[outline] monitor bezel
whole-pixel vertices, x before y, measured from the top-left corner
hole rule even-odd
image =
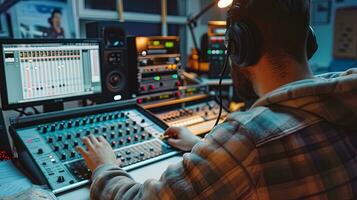
[[[104,53],[103,50],[104,45],[103,40],[98,38],[92,39],[93,38],[89,39],[0,39],[0,75],[1,79],[0,82],[1,104],[3,110],[8,110],[33,106],[41,106],[49,104],[58,103],[63,103],[68,101],[72,101],[85,99],[95,97],[102,95],[105,88],[103,77],[103,61],[102,61]],[[76,96],[60,98],[56,98],[48,100],[43,100],[28,102],[21,103],[9,104],[8,100],[7,89],[8,87],[6,82],[5,67],[4,59],[3,54],[3,45],[12,44],[45,44],[48,43],[99,43],[99,61],[100,65],[99,67],[101,82],[101,92],[94,94]]]

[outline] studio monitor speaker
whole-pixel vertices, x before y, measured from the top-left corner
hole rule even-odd
[[[102,65],[103,73],[102,79],[104,82],[104,89],[103,96],[99,99],[94,100],[96,101],[105,102],[109,102],[119,100],[129,99],[134,97],[136,93],[136,78],[135,69],[130,69],[127,59],[126,34],[124,29],[122,23],[114,21],[103,21],[101,22],[95,22],[86,24],[86,32],[87,38],[102,38],[105,46],[104,51],[102,55],[104,56]]]

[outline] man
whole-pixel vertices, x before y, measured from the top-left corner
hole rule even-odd
[[[62,17],[62,13],[59,9],[55,9],[51,12],[51,16],[52,17],[48,18],[48,22],[50,25],[50,27],[46,30],[44,31],[43,36],[45,38],[56,39],[60,39],[65,37],[65,34],[63,29],[61,26]]]
[[[224,123],[214,128],[203,140],[193,135],[185,128],[170,128],[164,133],[171,137],[168,141],[171,145],[190,153],[184,154],[182,162],[168,168],[158,180],[148,180],[142,184],[137,183],[123,170],[118,167],[117,162],[109,144],[101,136],[97,139],[93,136],[83,139],[88,149],[78,148],[90,168],[94,171],[92,178],[91,199],[275,199],[357,199],[357,72],[353,70],[343,73],[335,73],[317,77],[313,76],[308,66],[306,47],[308,35],[310,0],[245,0],[240,2],[242,7],[249,10],[248,16],[239,16],[254,23],[260,31],[262,39],[261,54],[257,63],[244,68],[232,67],[232,75],[237,92],[243,97],[254,98],[257,94],[259,98],[249,111],[232,113]]]

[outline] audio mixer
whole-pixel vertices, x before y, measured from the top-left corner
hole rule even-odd
[[[220,106],[219,106],[218,102],[211,98],[205,98],[203,99],[183,104],[181,106],[171,106],[171,108],[164,109],[160,108],[155,110],[156,109],[151,110],[156,116],[162,120],[169,126],[177,126],[175,127],[185,126],[189,129],[196,135],[200,135],[209,132],[213,127],[216,121],[219,111]],[[223,108],[222,113],[221,122],[227,117],[228,113],[227,109]],[[176,107],[173,110],[172,107]]]
[[[74,148],[79,145],[84,146],[82,138],[91,134],[95,136],[102,136],[107,139],[114,150],[117,158],[121,160],[121,167],[126,170],[130,170],[167,157],[175,155],[179,152],[172,148],[160,139],[167,126],[159,120],[140,107],[135,105],[135,101],[123,101],[123,102],[112,104],[105,104],[87,108],[81,108],[68,111],[46,114],[30,118],[22,118],[11,126],[10,130],[15,139],[20,159],[30,172],[34,172],[36,178],[40,184],[48,184],[55,194],[72,189],[88,183],[91,173],[81,156]]]

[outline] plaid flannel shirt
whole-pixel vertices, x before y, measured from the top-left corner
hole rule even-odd
[[[313,79],[298,81],[282,87],[259,99],[249,111],[232,113],[224,123],[216,127],[207,135],[203,141],[195,145],[191,152],[183,155],[183,161],[171,166],[164,172],[159,180],[148,180],[142,184],[135,182],[128,173],[114,165],[102,165],[93,172],[93,182],[91,186],[91,199],[193,199],[218,199],[222,200],[235,199],[357,199],[357,74],[350,71],[345,73],[330,74]]]

